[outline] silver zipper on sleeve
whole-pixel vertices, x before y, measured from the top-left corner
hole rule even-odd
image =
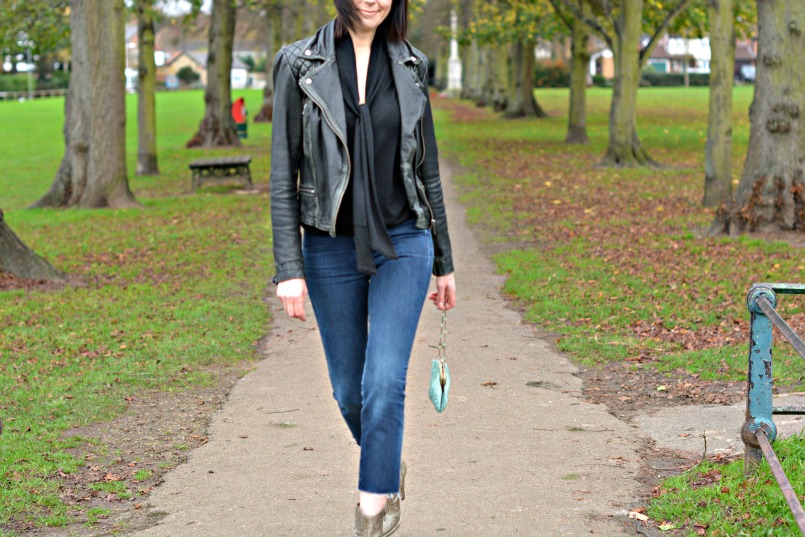
[[[432,231],[435,237],[436,234],[436,222],[434,213],[428,199],[424,186],[418,183],[418,187],[422,193],[425,203],[428,208],[431,217],[430,219]]]

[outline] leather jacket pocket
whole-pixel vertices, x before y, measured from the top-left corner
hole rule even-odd
[[[300,211],[300,219],[302,223],[314,225],[315,223],[318,205],[318,199],[316,190],[312,187],[303,185],[299,187]]]

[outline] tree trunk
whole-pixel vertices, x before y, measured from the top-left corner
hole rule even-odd
[[[500,112],[505,111],[508,105],[508,83],[510,76],[511,65],[509,60],[508,47],[501,45],[497,45],[494,50],[494,56],[492,60],[494,62],[493,73],[493,91],[492,106],[495,111]]]
[[[586,97],[587,81],[591,56],[588,49],[590,36],[590,31],[588,26],[578,19],[574,19],[573,26],[571,52],[571,71],[569,116],[566,143],[573,144],[588,144],[589,140],[586,130]],[[588,14],[589,8],[584,2],[580,1],[580,8],[584,14]]]
[[[758,0],[757,5],[759,34],[758,43],[758,62],[754,97],[750,112],[750,137],[745,166],[736,196],[736,207],[720,211],[718,223],[728,232],[742,231],[805,230],[805,162],[802,157],[805,144],[805,129],[802,124],[803,104],[805,100],[805,61],[803,35],[805,28],[805,4],[800,0]]]
[[[486,88],[486,77],[488,62],[489,60],[486,47],[478,44],[477,58],[477,64],[476,71],[473,82],[473,92],[475,96],[473,99],[477,107],[486,107],[486,96],[485,92]]]
[[[317,22],[318,0],[307,0],[301,3],[305,5],[302,11],[304,13],[302,31],[305,37],[306,36],[312,35],[319,26],[316,26]]]
[[[449,61],[449,46],[444,46],[440,48],[437,58],[435,74],[435,79],[434,81],[436,86],[441,89],[445,89],[447,85],[447,68]]]
[[[266,85],[263,91],[263,101],[261,109],[254,118],[254,122],[271,122],[273,115],[273,61],[271,61],[282,47],[282,6],[273,1],[267,9],[266,18],[267,27],[266,74]]]
[[[306,2],[297,2],[295,8],[295,30],[294,41],[296,41],[305,38],[308,34],[305,25],[308,18],[306,8],[307,10]]]
[[[3,211],[0,209],[0,273],[9,273],[19,278],[56,281],[64,281],[65,276],[46,261],[28,248],[8,226],[4,220]]]
[[[615,73],[609,123],[609,141],[608,150],[601,164],[620,166],[651,165],[655,164],[643,149],[639,140],[636,129],[636,107],[637,93],[640,77],[640,45],[642,26],[643,0],[633,0],[623,3],[619,17],[620,28],[613,51],[615,67]]]
[[[481,98],[480,86],[478,82],[480,77],[481,65],[480,50],[477,41],[473,40],[467,49],[467,54],[463,61],[462,73],[463,77],[462,86],[461,98],[478,102]]]
[[[207,64],[207,82],[205,92],[205,115],[199,126],[199,131],[187,142],[187,147],[208,147],[241,146],[231,111],[231,73],[236,13],[234,0],[214,0],[211,16]]]
[[[509,118],[536,117],[547,117],[546,113],[538,104],[534,96],[534,72],[535,66],[534,43],[529,41],[515,43],[512,47],[512,63],[510,77],[508,105],[504,117]]]
[[[494,63],[496,60],[494,53],[494,49],[488,45],[484,45],[481,49],[481,56],[483,60],[480,76],[481,93],[481,97],[479,102],[479,106],[488,106],[493,102],[494,80]]]
[[[87,208],[107,207],[120,208],[139,206],[129,189],[126,171],[125,136],[124,19],[125,9],[123,0],[72,0],[70,15],[73,70],[65,103],[65,154],[50,190],[33,206],[44,207],[77,206]]]
[[[708,134],[706,146],[704,206],[709,207],[718,206],[732,198],[732,162],[731,158],[732,138],[733,75],[735,56],[734,0],[710,0],[708,8],[708,15],[710,30],[711,62],[708,126]]]
[[[138,148],[136,171],[137,175],[159,175],[157,159],[156,142],[156,111],[155,102],[156,68],[154,54],[153,0],[137,0],[138,22],[138,55],[139,59],[138,78]]]

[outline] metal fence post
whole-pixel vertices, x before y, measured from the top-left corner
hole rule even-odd
[[[751,314],[751,322],[747,390],[746,420],[742,428],[742,439],[745,445],[744,472],[748,474],[753,472],[762,459],[763,455],[756,437],[758,431],[762,429],[770,442],[776,438],[777,431],[772,419],[772,323],[757,304],[757,300],[763,296],[771,305],[776,307],[777,299],[775,292],[770,287],[760,286],[752,286],[747,297],[747,308]]]

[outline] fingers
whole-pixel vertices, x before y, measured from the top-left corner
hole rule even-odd
[[[303,321],[306,321],[306,317],[304,309],[304,299],[296,299],[284,298],[286,299],[281,299],[285,310],[288,315],[293,318],[297,318]]]
[[[448,287],[445,289],[444,302],[445,310],[449,310],[456,306],[457,300],[456,295],[456,291],[455,287]]]
[[[281,301],[287,315],[291,317],[306,321],[306,316],[304,308],[305,298],[307,294],[306,284],[304,279],[294,279],[284,281],[279,283],[277,289],[277,295]]]
[[[300,299],[288,300],[285,303],[285,307],[286,311],[290,317],[299,319],[302,321],[306,321],[306,317],[304,309],[304,299]]]
[[[436,277],[436,292],[429,294],[429,299],[433,302],[440,311],[446,311],[455,307],[457,302],[455,280],[452,274]]]
[[[446,311],[452,309],[456,304],[456,298],[455,287],[448,287],[443,288],[441,296],[437,295],[435,303],[438,309],[442,311]]]

